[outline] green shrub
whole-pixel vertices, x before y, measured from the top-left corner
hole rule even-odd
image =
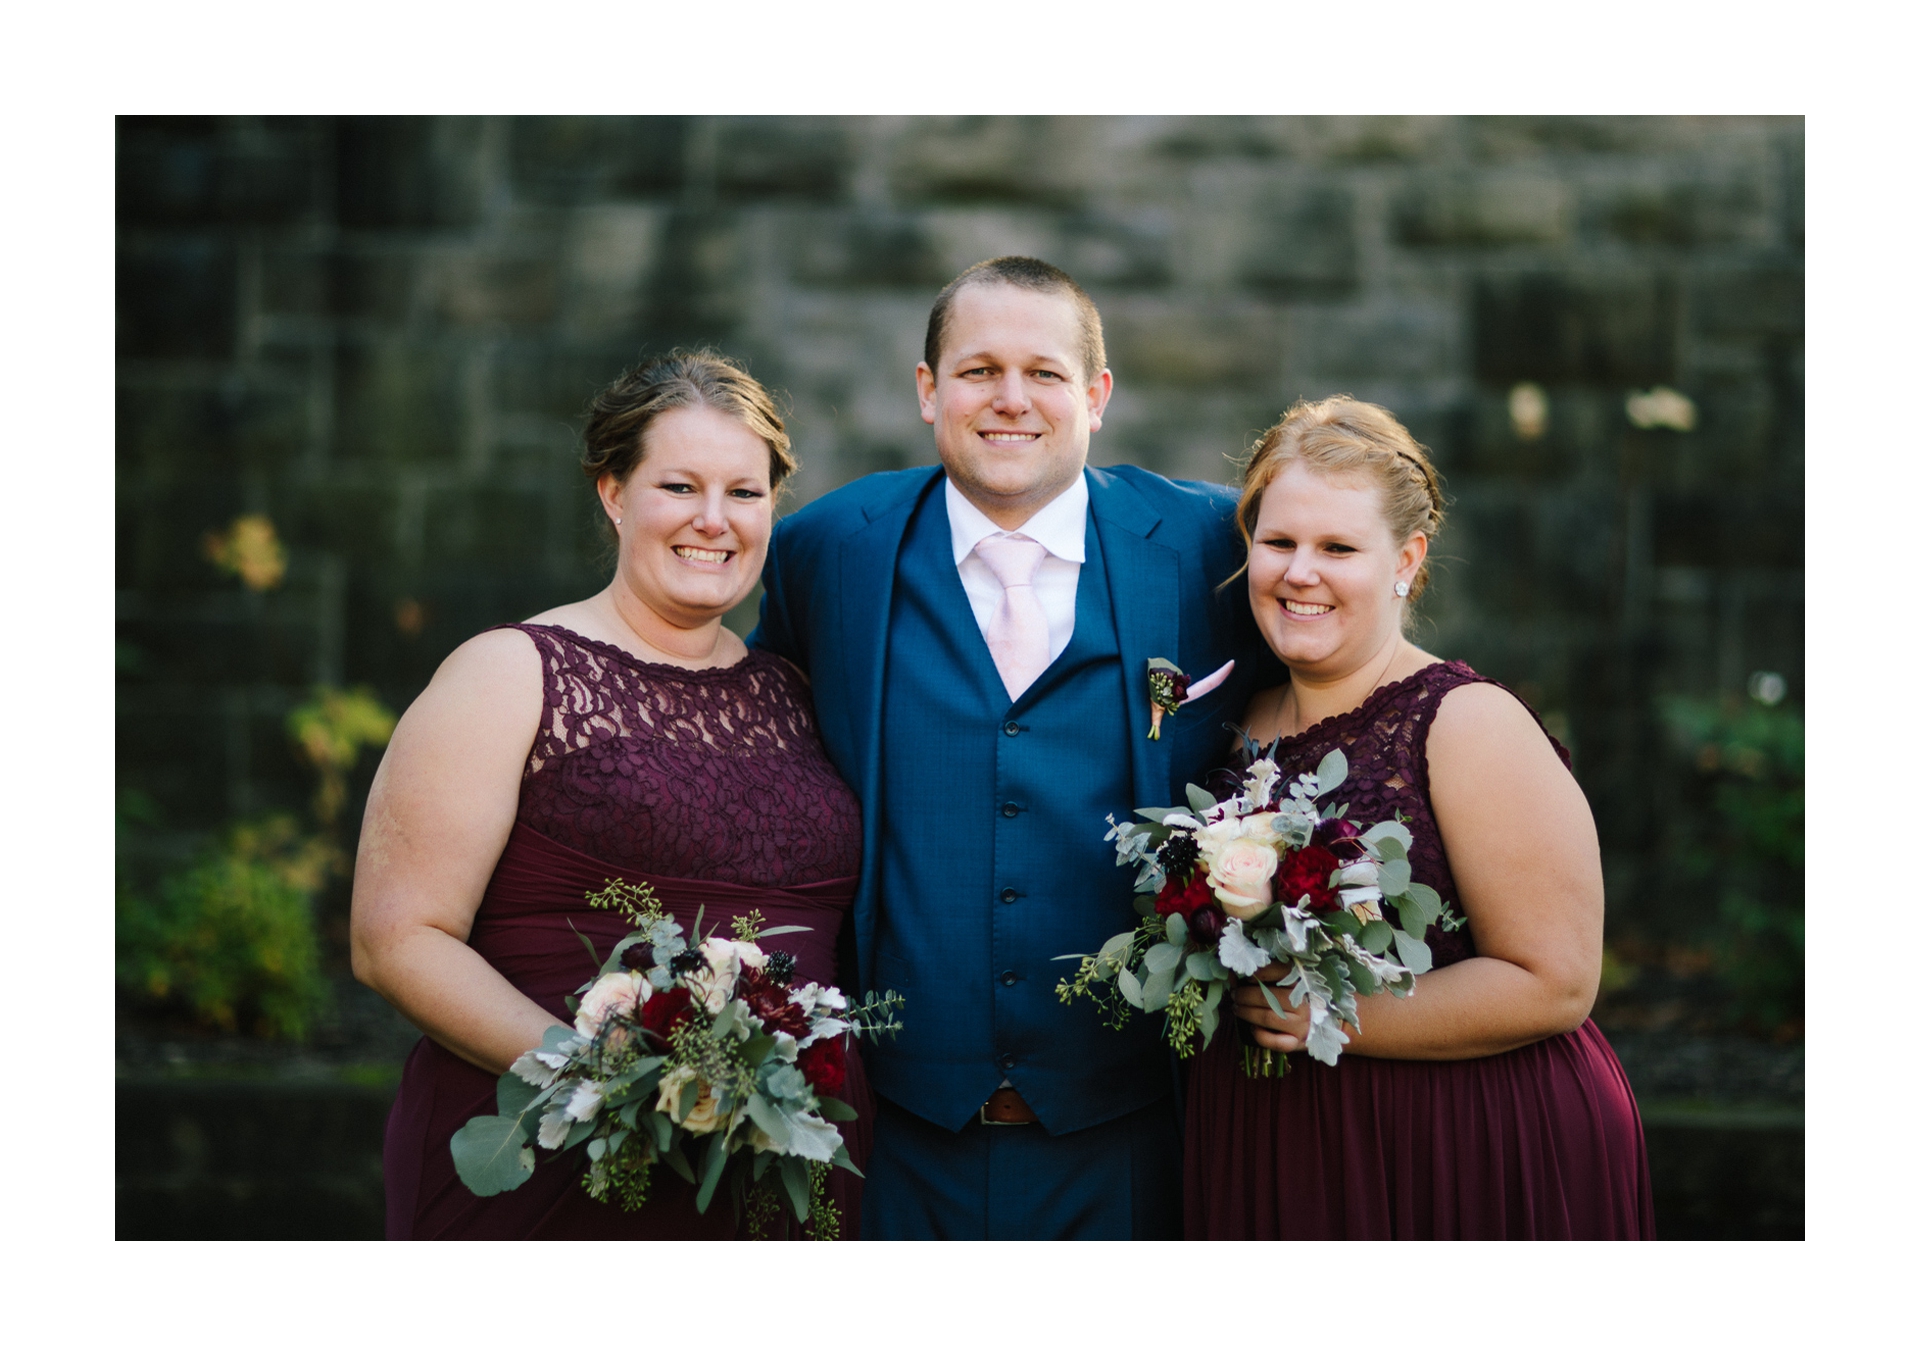
[[[234,827],[220,846],[203,854],[186,869],[163,879],[149,898],[122,881],[116,899],[116,967],[119,983],[138,999],[184,1009],[200,1021],[228,1031],[246,1028],[262,1036],[302,1038],[325,1006],[330,992],[322,976],[313,900],[330,872],[338,869],[338,849],[323,839],[303,836],[291,816],[278,816]]]
[[[1804,1013],[1804,723],[1797,709],[1732,697],[1719,701],[1673,698],[1661,703],[1664,717],[1692,766],[1691,811],[1680,821],[1676,857],[1687,889],[1703,893],[1717,905],[1702,940],[1715,952],[1715,971],[1734,997],[1734,1015],[1770,1028],[1800,1021]]]

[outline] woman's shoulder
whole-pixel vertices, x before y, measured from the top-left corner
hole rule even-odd
[[[1456,661],[1446,666],[1450,672],[1444,678],[1444,690],[1438,694],[1427,740],[1429,761],[1450,761],[1467,756],[1475,760],[1520,758],[1536,759],[1549,750],[1561,763],[1570,766],[1569,755],[1529,705],[1507,687]]]

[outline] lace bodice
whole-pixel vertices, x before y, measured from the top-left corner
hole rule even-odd
[[[518,818],[548,837],[608,862],[656,875],[779,888],[852,876],[860,870],[861,822],[858,801],[824,756],[805,684],[783,660],[756,649],[731,667],[695,671],[640,660],[620,648],[552,625],[520,624],[539,652],[543,668],[543,717],[522,778]]]
[[[1409,855],[1414,879],[1431,887],[1459,914],[1460,906],[1447,855],[1431,810],[1426,749],[1427,732],[1443,697],[1455,687],[1489,681],[1458,660],[1435,663],[1397,682],[1378,688],[1358,707],[1323,720],[1296,735],[1275,740],[1269,754],[1283,771],[1282,784],[1299,774],[1313,771],[1328,751],[1339,746],[1349,761],[1348,777],[1332,796],[1330,802],[1348,804],[1348,819],[1367,825],[1400,814],[1415,842]],[[1437,968],[1476,955],[1469,926],[1449,933],[1435,924],[1425,935]],[[1569,756],[1556,740],[1551,742],[1564,762]],[[1235,770],[1245,766],[1245,755],[1235,759]]]

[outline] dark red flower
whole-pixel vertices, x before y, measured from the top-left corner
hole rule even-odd
[[[1212,902],[1212,893],[1206,882],[1204,874],[1197,873],[1184,885],[1179,885],[1170,879],[1155,898],[1155,908],[1157,915],[1168,916],[1176,913],[1184,917],[1190,917],[1194,910]]]
[[[683,988],[675,987],[656,991],[643,1005],[641,1011],[641,1023],[648,1031],[669,1040],[679,1024],[691,1018],[691,995]]]
[[[1211,946],[1215,944],[1224,930],[1226,915],[1223,909],[1216,903],[1209,903],[1193,910],[1188,919],[1190,934],[1194,940],[1203,946]]]
[[[1332,874],[1340,868],[1341,862],[1328,847],[1312,844],[1292,851],[1281,863],[1277,877],[1276,898],[1290,905],[1298,905],[1304,895],[1307,899],[1306,908],[1323,913],[1339,906],[1338,890],[1329,882]]]
[[[842,1039],[829,1036],[798,1052],[797,1067],[821,1096],[836,1096],[844,1089],[846,1072],[846,1058]]]
[[[774,981],[762,970],[749,967],[744,970],[738,996],[745,999],[750,1013],[759,1018],[767,1032],[785,1032],[797,1038],[804,1037],[810,1029],[810,1024],[803,1009],[791,1001],[788,987]]]
[[[1313,841],[1317,844],[1326,847],[1343,862],[1349,862],[1363,855],[1365,851],[1359,840],[1362,831],[1359,825],[1347,820],[1328,820],[1322,822],[1315,831]]]

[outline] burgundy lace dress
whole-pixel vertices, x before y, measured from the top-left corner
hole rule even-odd
[[[630,929],[624,918],[585,907],[584,896],[614,878],[649,883],[687,929],[704,908],[703,928],[726,935],[731,917],[758,908],[768,927],[794,923],[811,929],[769,942],[795,954],[798,977],[833,984],[840,930],[857,883],[862,838],[859,804],[824,756],[805,685],[781,659],[757,650],[727,668],[696,671],[641,661],[619,648],[555,626],[518,625],[537,647],[544,667],[544,714],[523,775],[516,822],[479,907],[468,944],[563,1024],[572,1024],[563,1000],[595,972],[576,932],[591,939],[600,955]],[[457,1179],[448,1141],[472,1116],[494,1113],[497,1079],[424,1037],[410,1056],[388,1123],[384,1154],[389,1238],[733,1238],[743,1233],[724,1187],[703,1216],[694,1209],[694,1189],[664,1167],[655,1167],[648,1203],[637,1213],[594,1201],[583,1191],[584,1151],[546,1154],[529,1182],[501,1195],[478,1199]],[[861,1113],[844,1131],[854,1163],[864,1164],[874,1107],[856,1051],[849,1052],[845,1099]],[[859,1233],[858,1177],[836,1168],[828,1180],[845,1238]]]
[[[1616,1057],[1591,1019],[1577,1030],[1498,1055],[1454,1061],[1413,1061],[1345,1055],[1331,1068],[1297,1053],[1280,1079],[1250,1079],[1242,1074],[1239,1023],[1228,1022],[1190,1066],[1185,1161],[1186,1236],[1217,1239],[1651,1238],[1653,1202],[1637,1105]],[[1310,771],[1332,747],[1345,751],[1350,777],[1336,794],[1357,822],[1375,822],[1400,812],[1413,836],[1412,874],[1458,908],[1458,897],[1429,803],[1425,748],[1428,727],[1444,695],[1463,684],[1488,681],[1460,662],[1444,662],[1375,691],[1361,706],[1278,742],[1273,755],[1285,774]],[[1475,956],[1470,928],[1448,933],[1435,925],[1425,934],[1437,968]]]

